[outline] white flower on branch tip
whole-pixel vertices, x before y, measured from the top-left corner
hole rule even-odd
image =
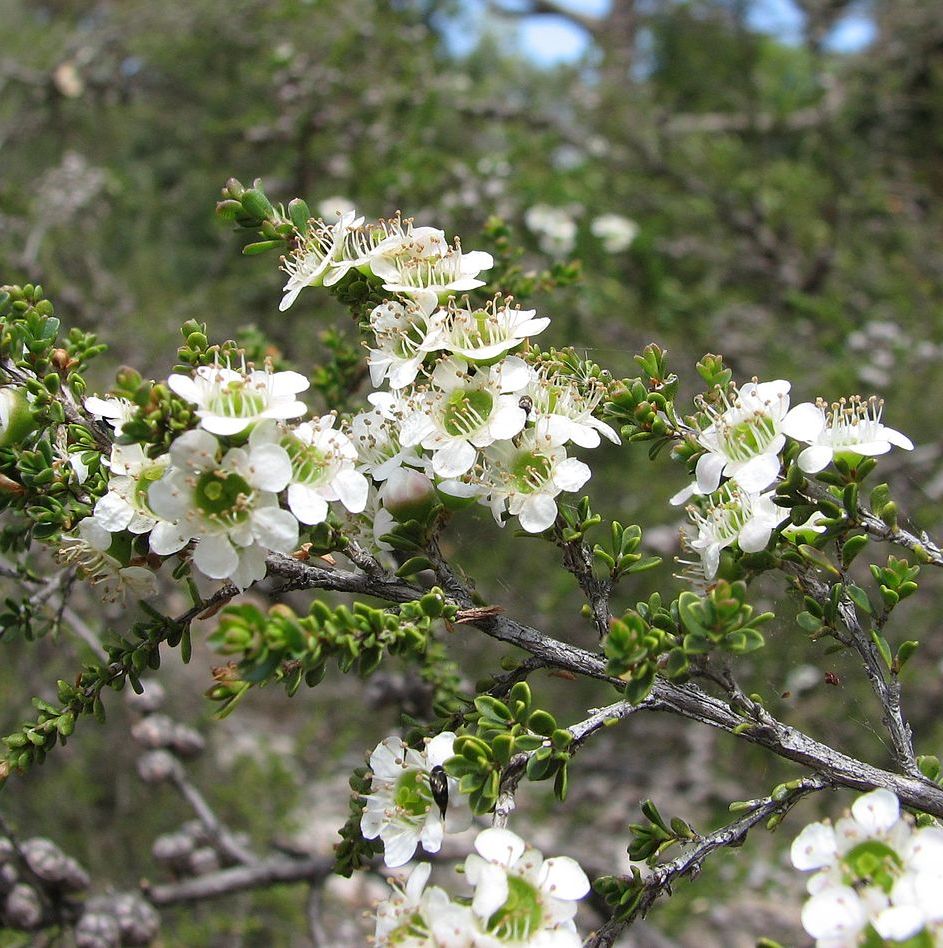
[[[128,596],[139,599],[150,599],[158,593],[155,575],[150,569],[130,563],[130,545],[106,530],[91,516],[80,521],[74,534],[63,535],[57,555],[60,561],[77,567],[81,574],[97,589],[105,602],[123,602]]]
[[[911,451],[914,445],[905,435],[881,423],[883,404],[878,398],[862,399],[856,395],[829,405],[822,400],[795,406],[783,420],[782,431],[787,435],[810,446],[801,452],[797,460],[799,468],[806,474],[818,473],[830,464],[835,456],[877,456],[889,452],[893,445]]]
[[[633,243],[639,232],[639,225],[630,219],[614,213],[609,213],[598,216],[591,222],[590,229],[591,233],[601,241],[606,252],[612,254],[617,254],[627,249]]]
[[[101,527],[110,532],[128,531],[133,534],[148,533],[157,523],[159,518],[155,516],[148,503],[148,492],[151,484],[162,477],[169,463],[169,456],[165,455],[156,459],[148,458],[142,445],[134,443],[129,445],[113,445],[109,466],[111,473],[108,483],[108,491],[96,502],[93,513],[95,520]]]
[[[363,218],[356,218],[356,211],[347,211],[333,224],[329,225],[319,219],[309,221],[305,234],[300,238],[296,247],[282,262],[282,267],[289,275],[283,290],[283,297],[279,306],[279,311],[285,311],[292,305],[304,287],[322,285],[343,251],[347,233],[363,224]]]
[[[773,530],[788,517],[789,511],[774,504],[772,491],[762,494],[751,493],[731,484],[726,484],[702,503],[701,509],[691,504],[687,509],[690,518],[697,529],[697,535],[686,540],[688,547],[700,554],[705,578],[710,581],[716,574],[719,564],[721,551],[735,543],[746,553],[760,552],[767,546]]]
[[[373,408],[359,413],[350,420],[349,436],[356,449],[358,458],[357,469],[369,475],[376,481],[384,481],[397,469],[404,464],[420,465],[419,448],[405,447],[401,444],[400,431],[404,417],[413,410],[410,404],[397,393],[376,392],[367,396]]]
[[[400,438],[405,446],[420,445],[432,453],[432,471],[440,478],[460,477],[475,464],[478,449],[487,447],[497,441],[510,440],[525,427],[527,416],[514,393],[523,391],[531,375],[526,363],[514,356],[488,368],[470,371],[466,363],[455,358],[439,361],[432,375],[433,386],[415,411],[404,420]]]
[[[444,314],[438,308],[437,298],[400,301],[392,300],[377,306],[370,314],[370,324],[376,338],[377,347],[370,349],[368,363],[372,384],[378,388],[387,377],[391,388],[400,389],[413,383],[425,357],[443,346],[444,336],[443,330]]]
[[[530,400],[531,414],[537,433],[547,437],[556,444],[565,444],[571,441],[582,447],[595,448],[600,444],[600,433],[613,443],[620,444],[620,438],[613,428],[593,415],[603,398],[603,388],[587,385],[587,390],[581,391],[572,379],[542,370],[535,374],[526,394]]]
[[[371,268],[374,274],[383,281],[383,286],[388,292],[430,300],[433,295],[440,300],[452,295],[469,291],[483,285],[485,281],[477,279],[479,273],[494,266],[493,256],[480,250],[464,254],[457,241],[455,245],[442,254],[426,256],[407,253],[394,256],[381,256],[371,261]]]
[[[523,530],[532,533],[540,533],[552,526],[557,516],[556,497],[563,491],[573,492],[579,490],[591,476],[590,468],[580,460],[568,457],[565,449],[546,438],[539,439],[531,428],[522,434],[517,445],[508,441],[498,442],[485,450],[485,463],[481,480],[483,497],[490,506],[495,520],[501,524],[505,508],[511,516],[517,516]]]
[[[788,411],[790,382],[783,380],[762,383],[751,382],[741,387],[731,400],[724,394],[722,411],[708,405],[705,410],[711,420],[708,426],[698,433],[697,440],[706,450],[696,463],[696,482],[671,498],[671,503],[678,506],[694,495],[706,495],[716,490],[723,476],[730,478],[747,491],[761,492],[773,483],[780,470],[779,454],[786,441],[781,427]]]
[[[279,508],[276,494],[287,486],[293,473],[289,454],[278,444],[262,444],[245,449],[231,448],[222,455],[217,438],[200,429],[185,432],[170,447],[170,466],[161,479],[149,486],[148,505],[161,520],[150,533],[151,550],[162,557],[176,553],[194,538],[193,562],[208,578],[229,579],[241,589],[264,577],[266,551],[290,553],[298,543],[298,522],[292,514]]]
[[[470,363],[487,364],[495,361],[522,344],[526,339],[543,331],[550,323],[549,317],[535,317],[536,310],[524,310],[511,304],[510,299],[502,305],[499,297],[488,302],[484,308],[473,310],[456,306],[453,302],[447,308],[444,329],[445,339],[441,348]]]
[[[104,398],[97,396],[90,396],[84,399],[84,408],[94,416],[104,419],[113,429],[116,436],[121,434],[124,425],[134,417],[137,412],[137,407],[130,400],[111,396]]]
[[[340,501],[349,512],[360,513],[365,507],[369,486],[366,477],[355,469],[357,450],[346,434],[334,427],[336,415],[328,414],[313,422],[306,422],[290,429],[281,429],[271,422],[262,423],[254,429],[248,441],[251,449],[265,445],[279,445],[286,451],[291,463],[291,476],[287,492],[288,507],[301,523],[311,525],[323,522],[327,516],[329,502]]]
[[[427,853],[439,852],[448,821],[448,832],[456,832],[470,823],[470,814],[458,789],[458,781],[447,776],[448,806],[444,816],[433,795],[430,782],[431,773],[453,755],[454,732],[442,732],[427,742],[422,751],[413,749],[396,737],[388,737],[375,748],[370,757],[371,788],[366,800],[361,820],[361,831],[366,839],[380,838],[384,846],[384,863],[392,869],[407,864],[420,844]]]
[[[400,948],[473,948],[475,935],[478,930],[477,922],[469,907],[452,902],[447,893],[439,887],[426,887],[432,869],[429,863],[420,863],[412,870],[404,886],[391,881],[392,892],[389,899],[379,904],[376,915],[375,942],[378,948],[385,946]]]
[[[545,946],[549,948],[577,948],[581,943],[573,922],[578,903],[590,890],[589,880],[577,862],[569,857],[556,857],[545,860],[539,851],[528,847],[519,836],[504,828],[489,828],[479,833],[474,843],[476,852],[465,858],[465,876],[475,889],[471,907],[484,931],[475,941],[475,945],[490,948],[511,945]]]
[[[241,434],[265,418],[281,420],[300,417],[306,413],[308,407],[295,396],[309,387],[309,381],[301,374],[293,371],[273,372],[268,366],[265,370],[238,371],[228,367],[215,365],[198,367],[194,376],[175,374],[169,377],[168,386],[180,397],[198,406],[196,413],[202,428],[215,435],[230,436]]]
[[[398,214],[392,218],[375,221],[365,224],[361,221],[345,233],[343,245],[323,282],[328,287],[340,281],[351,270],[379,276],[374,267],[375,263],[383,258],[409,257],[414,258],[436,257],[448,253],[449,246],[443,230],[431,227],[415,227],[413,220]]]

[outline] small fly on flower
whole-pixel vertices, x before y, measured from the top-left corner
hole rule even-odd
[[[529,417],[533,409],[533,401],[531,397],[526,394],[519,399],[519,406],[525,413],[525,415]]]
[[[447,773],[441,765],[436,765],[431,770],[429,779],[430,787],[434,801],[437,805],[443,819],[445,818],[449,800],[448,783]]]

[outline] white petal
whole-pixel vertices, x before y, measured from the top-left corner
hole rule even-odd
[[[491,862],[496,862],[508,867],[512,866],[523,855],[525,848],[525,842],[514,833],[506,829],[496,828],[488,828],[479,833],[474,844],[476,850],[482,857]]]
[[[246,589],[254,583],[262,580],[266,574],[265,550],[257,545],[251,545],[238,550],[238,558],[239,562],[237,568],[229,578],[239,589]]]
[[[821,822],[815,822],[805,827],[791,845],[790,856],[793,866],[800,871],[806,871],[821,868],[830,865],[836,859],[837,845],[834,829],[828,824]]]
[[[830,446],[820,445],[812,445],[801,452],[797,460],[798,465],[800,469],[804,473],[810,474],[817,473],[825,468],[831,462],[833,455],[833,450]]]
[[[456,736],[454,732],[442,732],[429,741],[425,750],[427,762],[430,769],[436,766],[441,766],[446,760],[454,755],[453,744]]]
[[[771,527],[755,517],[744,525],[738,536],[738,543],[742,551],[746,553],[754,553],[763,550],[768,544],[771,533]]]
[[[376,775],[389,780],[394,780],[403,774],[404,750],[403,743],[398,737],[388,737],[378,745],[371,754],[369,762],[371,771]]]
[[[429,853],[436,853],[440,850],[444,834],[443,820],[438,809],[433,805],[427,814],[420,836],[420,842],[423,849]]]
[[[848,886],[832,886],[823,890],[808,901],[803,908],[801,916],[802,923],[807,933],[818,939],[848,937],[856,935],[867,923],[867,915],[856,892]]]
[[[853,818],[864,830],[869,835],[875,835],[890,829],[898,820],[900,812],[899,802],[896,796],[886,789],[879,788],[860,797],[854,802],[851,809]]]
[[[518,513],[518,517],[521,527],[529,533],[540,533],[552,526],[556,518],[557,512],[557,507],[554,499],[545,493],[538,493],[530,496],[524,501]]]
[[[482,865],[479,872],[472,905],[472,911],[482,919],[489,919],[508,899],[508,880],[505,871],[499,866],[489,862]]]
[[[591,469],[583,462],[574,458],[566,458],[554,467],[552,475],[552,483],[561,490],[571,492],[579,490],[591,477]]]
[[[762,454],[750,460],[732,474],[732,479],[745,490],[753,493],[763,491],[775,481],[780,469],[780,460],[777,454]]]
[[[575,900],[581,899],[589,892],[590,884],[586,874],[575,860],[565,856],[550,858],[543,862],[538,875],[538,884],[541,889],[558,899]]]
[[[167,381],[168,386],[173,392],[186,401],[197,404],[200,404],[202,400],[202,391],[200,387],[192,377],[180,374],[171,374]]]
[[[917,934],[924,926],[924,920],[922,912],[915,906],[892,906],[879,913],[872,921],[874,928],[882,938],[894,941],[904,941]]]
[[[291,462],[287,451],[278,444],[263,444],[253,448],[249,457],[249,475],[248,479],[251,485],[260,489],[277,493],[287,486],[291,478]]]
[[[695,473],[698,492],[702,494],[712,493],[719,485],[722,472],[727,462],[726,458],[719,453],[709,452],[700,457],[697,463]]]
[[[149,535],[150,550],[159,556],[167,556],[177,552],[189,542],[190,536],[181,529],[177,524],[166,522],[158,522]]]
[[[232,417],[219,415],[207,410],[199,410],[195,413],[200,419],[201,427],[210,433],[221,436],[231,436],[242,432],[252,424],[253,419]]]
[[[669,503],[674,506],[678,506],[686,502],[690,497],[694,495],[697,489],[696,483],[686,487],[671,497]]]
[[[468,471],[473,465],[477,456],[477,451],[469,442],[459,439],[453,439],[450,444],[435,452],[432,463],[434,474],[444,478],[458,477]]]
[[[913,450],[914,446],[912,441],[905,435],[895,429],[885,426],[881,426],[881,435],[892,444],[907,450]]]
[[[364,475],[351,469],[340,471],[335,477],[332,484],[345,508],[352,513],[361,513],[365,508],[369,490],[369,483]]]
[[[808,402],[793,406],[781,422],[781,429],[783,433],[796,440],[814,444],[826,426],[826,416],[824,411],[813,403]]]
[[[193,562],[206,576],[216,579],[229,578],[236,570],[239,564],[239,558],[229,539],[224,535],[201,537],[193,551]]]
[[[380,835],[384,845],[384,862],[388,868],[396,868],[404,865],[409,862],[415,852],[418,841],[418,836],[415,830],[392,824],[387,824],[382,830]]]
[[[298,543],[299,532],[297,519],[289,512],[277,507],[272,507],[258,510],[252,516],[253,533],[259,543],[270,550],[287,554],[293,551]]]
[[[113,492],[108,492],[95,503],[94,512],[95,518],[102,527],[110,532],[116,532],[126,529],[133,518],[134,510],[125,500]]]
[[[499,407],[492,415],[488,425],[488,429],[492,440],[510,440],[524,428],[527,418],[526,412],[518,405],[512,401]]]

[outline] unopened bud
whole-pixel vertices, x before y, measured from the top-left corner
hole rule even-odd
[[[28,403],[25,391],[21,388],[3,387],[0,391],[0,448],[18,444],[36,427],[35,419]]]
[[[157,750],[144,754],[138,761],[138,774],[145,783],[155,784],[169,779],[178,772],[181,765],[173,755],[163,750]]]
[[[118,948],[121,943],[121,932],[117,921],[112,915],[100,910],[90,910],[85,912],[75,929],[75,943],[78,948]]]
[[[4,913],[10,927],[30,931],[41,927],[43,918],[42,907],[38,893],[31,887],[23,883],[19,883],[10,891],[5,900]]]
[[[389,477],[380,490],[379,494],[383,505],[395,519],[401,522],[412,520],[421,520],[432,508],[436,501],[436,492],[432,481],[422,473],[410,468],[397,468]]]

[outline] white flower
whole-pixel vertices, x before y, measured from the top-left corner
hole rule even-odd
[[[786,441],[782,431],[782,423],[789,406],[790,383],[784,380],[745,384],[731,402],[724,395],[724,407],[721,412],[711,407],[705,408],[712,422],[698,434],[697,440],[706,450],[696,464],[696,483],[671,498],[671,504],[682,504],[693,495],[710,494],[718,488],[722,475],[730,478],[745,490],[756,493],[765,490],[777,477],[780,467],[779,453]]]
[[[544,204],[537,204],[532,206],[525,212],[524,221],[529,230],[538,236],[538,241],[543,251],[554,256],[565,256],[574,249],[577,232],[577,224],[564,209]]]
[[[169,462],[169,457],[165,455],[157,459],[148,458],[141,444],[113,445],[109,466],[112,476],[108,479],[108,492],[96,502],[94,509],[94,519],[104,529],[112,533],[127,530],[135,535],[149,532],[159,521],[148,505],[148,492],[151,484],[163,475]]]
[[[392,293],[429,299],[434,295],[441,300],[451,294],[463,293],[483,285],[485,281],[477,279],[478,273],[493,267],[493,258],[489,253],[478,251],[463,253],[457,241],[455,245],[443,253],[430,255],[407,253],[400,253],[395,256],[378,256],[369,263],[373,273],[383,281],[384,289]]]
[[[102,598],[105,602],[124,601],[129,594],[132,598],[147,599],[157,595],[157,586],[155,574],[144,566],[128,565],[130,557],[130,545],[120,537],[115,537],[107,531],[92,517],[86,517],[78,524],[76,534],[63,536],[57,556],[63,562],[76,566],[84,577],[99,590]]]
[[[474,936],[478,929],[477,922],[469,907],[453,903],[445,891],[437,887],[426,887],[431,870],[430,863],[419,863],[412,871],[404,887],[393,883],[391,897],[378,905],[375,933],[376,944],[381,948],[385,946],[400,948],[472,948]]]
[[[595,218],[590,225],[590,229],[593,235],[600,239],[606,252],[616,254],[625,250],[633,243],[639,232],[639,227],[635,222],[618,214],[608,213]]]
[[[485,451],[486,462],[482,478],[482,488],[496,521],[500,524],[506,506],[508,514],[518,517],[521,527],[529,533],[540,533],[552,526],[557,516],[557,506],[554,498],[562,491],[574,492],[580,489],[591,476],[591,471],[585,463],[574,458],[568,458],[564,448],[553,444],[549,439],[536,437],[531,429],[521,435],[519,446],[505,441],[496,443]]]
[[[490,828],[479,833],[475,841],[476,854],[470,854],[465,861],[465,876],[475,888],[472,907],[484,930],[484,937],[477,938],[474,944],[482,946],[521,945],[541,945],[578,948],[581,943],[572,920],[577,910],[577,902],[590,891],[589,880],[576,861],[568,857],[556,857],[545,860],[539,851],[527,847],[522,839],[508,829]]]
[[[337,416],[329,413],[315,422],[303,423],[290,430],[278,430],[273,423],[265,423],[255,428],[249,438],[249,444],[252,449],[262,445],[281,445],[291,461],[291,476],[287,493],[288,507],[301,523],[312,525],[323,522],[327,516],[329,502],[339,500],[349,512],[360,513],[365,507],[369,486],[366,477],[354,469],[358,451],[348,437],[333,427]]]
[[[280,311],[285,311],[291,306],[305,287],[322,285],[331,268],[339,258],[344,248],[346,236],[350,230],[363,224],[363,218],[355,218],[355,211],[347,211],[332,226],[319,219],[309,221],[306,232],[290,255],[282,260],[282,268],[290,275],[283,290],[284,294],[279,307]]]
[[[370,757],[371,785],[361,820],[361,831],[366,839],[380,838],[384,846],[384,862],[390,869],[405,865],[412,857],[419,844],[427,853],[439,852],[448,820],[450,833],[457,831],[457,824],[468,821],[470,816],[458,790],[458,781],[441,773],[436,775],[446,780],[448,804],[444,814],[433,793],[431,781],[432,770],[442,766],[453,753],[454,732],[443,732],[428,741],[423,751],[414,750],[395,737],[388,737],[376,747]]]
[[[325,220],[332,220],[354,212],[355,210],[355,205],[343,196],[336,195],[324,199],[319,202],[317,206],[320,217]]]
[[[368,398],[374,408],[359,413],[352,418],[349,427],[349,436],[357,451],[358,459],[357,469],[369,475],[376,481],[385,481],[392,472],[405,463],[412,464],[419,463],[418,448],[402,446],[400,438],[400,430],[404,417],[413,410],[403,398],[394,393],[372,393]]]
[[[371,328],[376,336],[377,348],[371,349],[368,361],[372,385],[379,387],[385,378],[389,378],[390,388],[399,389],[413,383],[425,357],[430,353],[442,348],[444,339],[443,327],[444,315],[439,309],[436,297],[403,302],[392,300],[377,306],[370,314]]]
[[[788,515],[789,511],[774,504],[772,491],[762,494],[751,493],[732,485],[724,485],[715,495],[704,502],[703,510],[688,506],[688,514],[698,530],[697,536],[687,541],[690,548],[700,554],[706,579],[711,580],[716,574],[719,564],[721,550],[735,543],[746,553],[758,552],[766,548],[772,532]]]
[[[527,391],[530,400],[531,414],[538,435],[546,436],[556,444],[565,444],[572,441],[582,447],[595,448],[600,444],[600,433],[616,445],[621,442],[613,428],[591,414],[599,405],[604,395],[603,387],[587,383],[586,391],[581,391],[572,379],[559,375],[552,375],[545,371],[536,373]]]
[[[497,360],[523,343],[526,339],[543,331],[550,322],[548,317],[535,318],[535,310],[522,310],[518,307],[512,307],[509,300],[502,306],[498,298],[488,302],[483,309],[471,310],[450,305],[446,311],[444,349],[456,356],[472,363],[486,364]]]
[[[209,578],[229,579],[242,590],[265,576],[265,552],[291,553],[298,541],[298,522],[292,514],[279,508],[276,493],[286,487],[293,473],[288,453],[276,444],[263,444],[245,449],[231,448],[221,457],[218,439],[204,430],[192,430],[179,437],[170,447],[170,466],[162,478],[151,485],[148,495],[149,506],[161,520],[150,533],[151,550],[162,557],[180,551],[192,538],[197,540],[193,555],[194,564]]]
[[[496,365],[470,373],[467,363],[452,358],[439,362],[432,376],[434,387],[403,422],[401,441],[406,446],[420,445],[432,453],[432,471],[443,478],[459,477],[472,468],[477,456],[477,449],[486,447],[497,441],[511,439],[524,428],[528,416],[513,393],[521,391],[529,382],[529,369],[523,361],[514,356]]]
[[[127,399],[115,397],[102,398],[98,396],[89,396],[84,401],[84,407],[90,413],[107,421],[114,430],[116,436],[121,434],[125,423],[131,420],[137,412],[137,406]]]
[[[178,396],[199,406],[196,413],[203,428],[215,435],[230,436],[242,433],[263,419],[286,419],[300,417],[308,411],[305,404],[296,398],[297,394],[307,389],[310,383],[302,374],[292,371],[274,372],[269,368],[247,372],[220,366],[202,366],[196,369],[195,377],[177,374],[171,375],[167,384]]]
[[[800,453],[797,464],[804,473],[816,473],[824,469],[836,455],[875,456],[887,453],[894,445],[910,451],[914,445],[905,435],[881,423],[882,401],[873,397],[866,400],[853,396],[828,406],[823,400],[796,405],[783,420],[782,431],[789,436],[810,446]]]

